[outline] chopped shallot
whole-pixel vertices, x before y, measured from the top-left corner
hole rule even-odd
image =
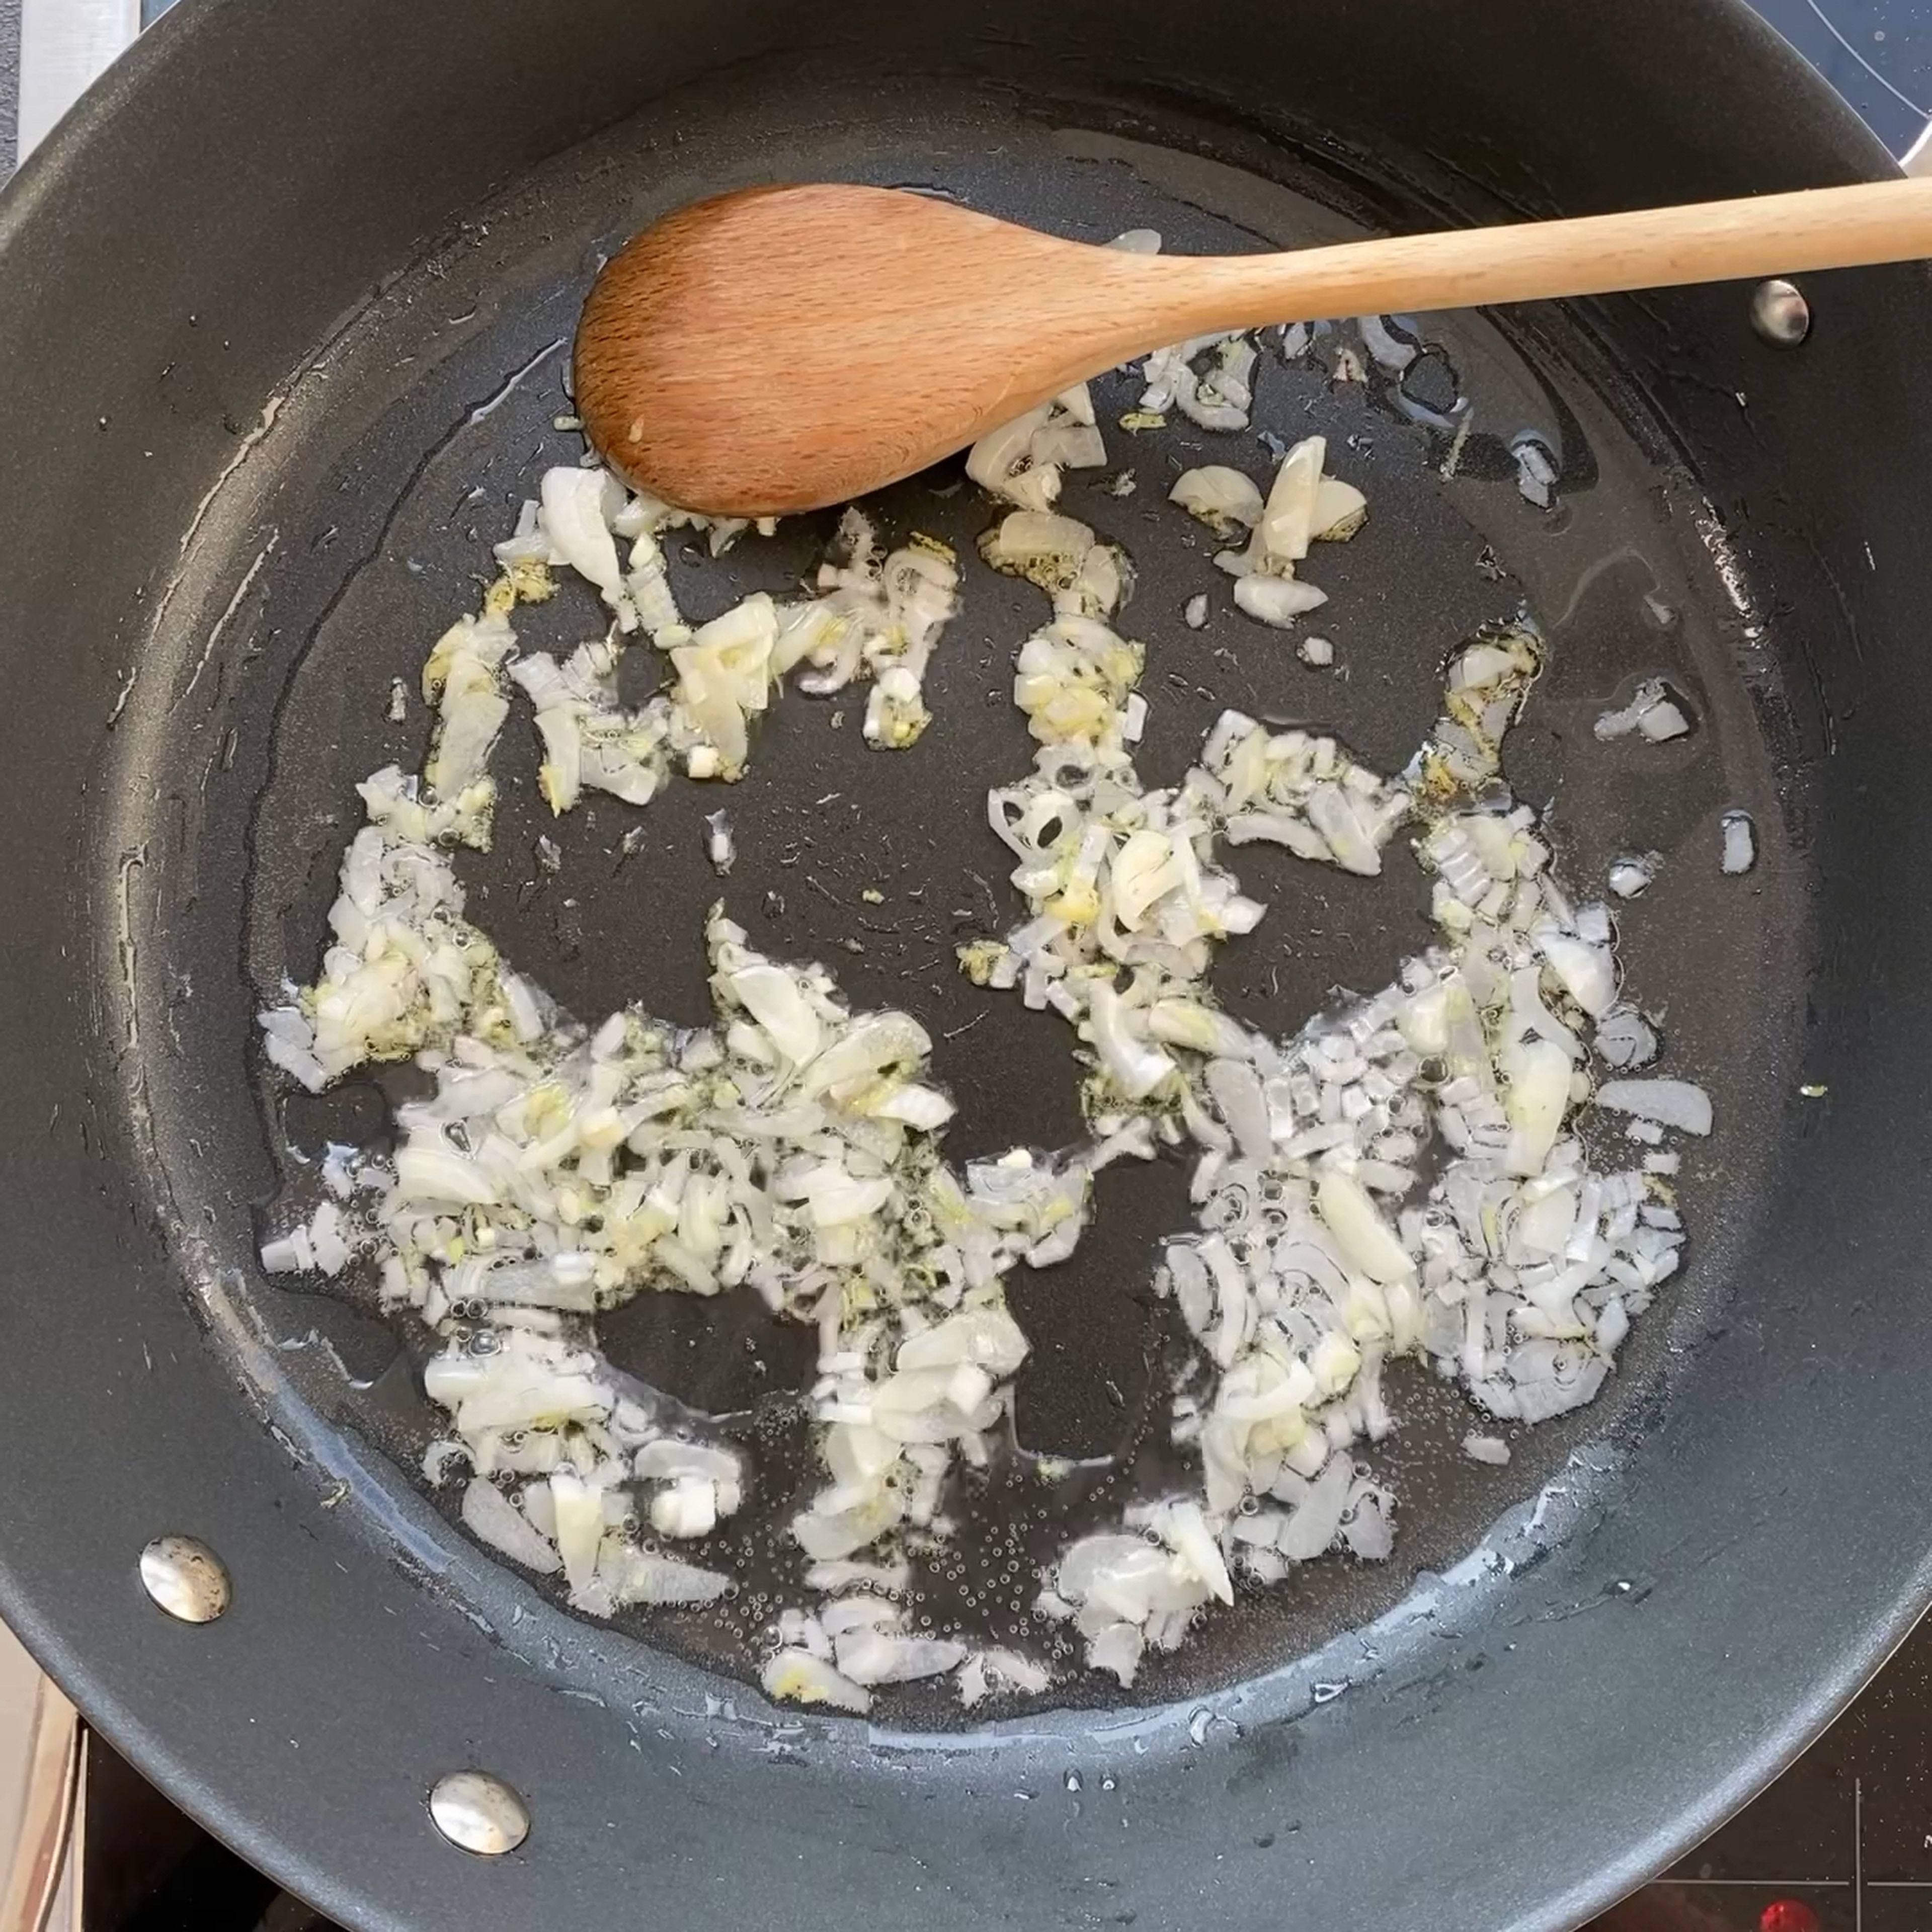
[[[1499,1421],[1529,1425],[1589,1402],[1684,1247],[1668,1135],[1712,1131],[1708,1096],[1683,1079],[1635,1077],[1664,1048],[1620,984],[1611,911],[1567,891],[1534,810],[1509,795],[1502,750],[1544,663],[1529,620],[1484,628],[1450,659],[1438,719],[1403,771],[1377,772],[1328,732],[1223,712],[1176,783],[1150,788],[1133,762],[1149,719],[1145,650],[1123,626],[1133,573],[1125,552],[1057,507],[1064,470],[1104,464],[1106,443],[1084,383],[989,433],[968,455],[968,474],[1003,504],[981,555],[1045,598],[1013,658],[1012,696],[1035,746],[1031,766],[988,794],[987,820],[1025,916],[1004,937],[967,937],[962,968],[1065,1024],[1090,1125],[1078,1143],[949,1164],[938,1147],[953,1105],[932,1077],[933,1039],[909,1012],[854,1011],[824,967],[763,955],[719,904],[705,922],[712,1023],[674,1027],[631,1006],[583,1024],[514,969],[468,914],[453,849],[489,844],[496,791],[490,769],[514,700],[528,700],[543,798],[560,814],[593,790],[641,808],[674,778],[736,780],[785,680],[819,695],[867,680],[866,743],[901,749],[925,730],[924,676],[959,596],[953,553],[917,532],[890,549],[865,512],[845,510],[806,596],[752,592],[700,626],[687,622],[660,538],[697,529],[715,556],[745,530],[629,493],[592,461],[550,469],[496,556],[503,575],[434,646],[422,675],[434,735],[419,775],[388,766],[364,782],[317,980],[260,1016],[267,1058],[312,1091],[370,1062],[413,1060],[428,1088],[397,1108],[392,1154],[328,1156],[320,1204],[260,1250],[271,1273],[370,1271],[382,1302],[439,1336],[422,1384],[448,1421],[424,1466],[433,1482],[462,1474],[464,1525],[587,1614],[715,1602],[735,1580],[698,1560],[766,1472],[754,1445],[604,1358],[598,1318],[635,1294],[742,1295],[812,1332],[812,1480],[783,1504],[806,1594],[773,1616],[760,1681],[772,1698],[864,1715],[874,1688],[950,1676],[964,1705],[1048,1689],[1049,1666],[906,1610],[917,1567],[955,1534],[959,1477],[1007,1450],[1028,1336],[1006,1304],[1006,1277],[1066,1259],[1087,1228],[1102,1168],[1191,1145],[1193,1223],[1160,1243],[1152,1271],[1190,1354],[1168,1418],[1186,1474],[1138,1493],[1046,1563],[1036,1608],[1123,1686],[1237,1594],[1336,1552],[1378,1562],[1394,1547],[1396,1499],[1365,1459],[1397,1424],[1388,1365],[1420,1358]],[[1402,834],[1428,878],[1434,940],[1376,988],[1277,1038],[1220,1008],[1211,975],[1217,950],[1268,916],[1230,868],[1257,843],[1369,880]],[[1368,512],[1317,434],[1286,448],[1267,487],[1223,464],[1186,470],[1170,496],[1230,544],[1216,558],[1244,614],[1285,628],[1327,599],[1296,574],[1316,543],[1352,538]],[[1238,332],[1179,343],[1145,358],[1136,430],[1177,412],[1214,430],[1248,423],[1258,351]],[[562,658],[519,649],[511,614],[550,595],[564,567],[596,590],[609,630]],[[1653,677],[1595,731],[1659,742],[1694,728],[1688,704]],[[1369,316],[1355,326],[1376,366],[1399,374],[1419,354],[1407,324]],[[1510,445],[1523,494],[1546,506],[1558,478],[1554,454],[1528,431]],[[662,653],[665,688],[635,711],[620,702],[620,666],[630,649]],[[1589,1100],[1628,1125],[1624,1170],[1578,1124]],[[1642,892],[1658,861],[1627,855],[1608,874],[1619,900]],[[1750,818],[1724,818],[1724,870],[1754,861]],[[722,876],[736,855],[724,812],[706,818],[706,853]],[[1506,1463],[1502,1436],[1472,1430],[1466,1455]],[[1334,645],[1306,637],[1300,660],[1330,668]]]

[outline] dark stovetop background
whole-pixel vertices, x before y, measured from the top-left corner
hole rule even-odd
[[[1932,119],[1932,4],[1928,0],[1750,0],[1756,10],[1805,56],[1858,112],[1896,155],[1904,155]]]
[[[1849,1712],[1790,1772],[1670,1873],[1599,1921],[1592,1932],[1932,1932],[1932,1622],[1910,1640]],[[332,1932],[321,1920],[241,1864],[159,1797],[112,1754],[91,1742],[83,1852],[86,1932]],[[1932,122],[1932,0],[1752,0],[1757,10],[1817,68],[1897,155],[1904,156]],[[22,0],[0,0],[0,180],[8,172],[16,146]],[[157,18],[172,0],[142,0],[144,22]],[[26,0],[30,10],[64,0]]]

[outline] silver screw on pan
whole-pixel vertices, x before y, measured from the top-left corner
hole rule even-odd
[[[169,1534],[153,1540],[141,1552],[139,1566],[141,1582],[152,1600],[169,1616],[188,1624],[206,1624],[219,1618],[230,1604],[232,1588],[226,1568],[209,1547],[194,1538]]]
[[[1774,278],[1760,283],[1750,298],[1750,314],[1753,326],[1762,339],[1774,347],[1793,347],[1804,341],[1810,327],[1811,315],[1808,300],[1800,290],[1789,280]]]
[[[506,1783],[487,1773],[469,1770],[449,1773],[437,1781],[430,1793],[428,1804],[432,1820],[442,1836],[458,1848],[481,1856],[499,1856],[515,1850],[526,1838],[531,1825],[529,1811],[519,1796]]]

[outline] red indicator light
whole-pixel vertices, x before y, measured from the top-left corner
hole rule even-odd
[[[1758,1920],[1760,1932],[1819,1932],[1819,1921],[1816,1913],[1808,1905],[1796,1899],[1783,1898],[1773,1900],[1762,1909]]]

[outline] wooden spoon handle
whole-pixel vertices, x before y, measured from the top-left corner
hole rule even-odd
[[[1713,280],[1748,278],[1932,256],[1932,178],[1882,182],[1591,217],[1379,239],[1274,255],[1170,260],[1171,285],[1162,290],[1174,336],[1262,325],[1270,321],[1431,310],[1567,297]]]

